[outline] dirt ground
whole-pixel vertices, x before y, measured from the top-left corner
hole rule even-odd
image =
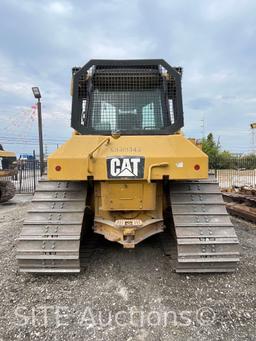
[[[241,243],[241,262],[238,270],[231,274],[216,274],[190,275],[176,274],[173,270],[172,259],[164,255],[159,236],[155,236],[134,250],[126,250],[115,244],[105,242],[91,254],[86,267],[79,275],[35,275],[18,273],[15,258],[15,241],[21,228],[29,197],[17,196],[10,203],[0,206],[0,274],[1,300],[0,341],[11,340],[59,340],[64,341],[79,340],[161,340],[165,341],[178,340],[256,340],[256,283],[255,279],[256,267],[256,228],[250,224],[236,219],[232,219]]]

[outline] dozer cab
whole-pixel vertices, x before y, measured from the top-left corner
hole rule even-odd
[[[8,201],[14,197],[16,191],[15,186],[11,180],[10,181],[10,177],[13,177],[17,175],[16,158],[16,157],[15,153],[6,151],[3,148],[1,144],[0,145],[0,203],[3,203]]]
[[[172,232],[176,241],[177,257],[176,272],[223,272],[235,270],[239,257],[238,239],[226,210],[217,182],[213,179],[208,179],[208,158],[197,146],[183,136],[180,130],[183,126],[183,117],[181,83],[182,71],[181,67],[172,67],[163,60],[91,60],[82,67],[73,68],[71,125],[74,130],[72,137],[48,157],[48,179],[42,179],[39,183],[23,226],[17,247],[17,255],[20,271],[27,272],[80,272],[80,248],[87,235],[89,229],[111,241],[119,243],[125,248],[133,248],[148,237],[168,229]]]

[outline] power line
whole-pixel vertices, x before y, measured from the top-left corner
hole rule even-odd
[[[19,139],[25,140],[34,141],[38,139],[35,135],[35,137],[25,137],[17,136],[13,135],[15,136],[0,136],[0,139],[5,139],[10,140],[8,139],[15,140],[21,140]],[[54,141],[66,140],[68,138],[64,137],[52,138],[48,137],[50,138],[45,138],[45,140]]]
[[[38,144],[38,142],[32,143],[34,142],[3,142],[3,144],[8,145],[26,145],[37,146]],[[47,142],[47,145],[54,145],[63,144],[63,141],[62,143],[55,141],[57,142]]]
[[[0,137],[1,142],[4,143],[37,143],[38,141],[38,139],[24,138],[6,138]],[[64,143],[65,141],[66,140],[54,139],[45,139],[45,142],[48,143]]]

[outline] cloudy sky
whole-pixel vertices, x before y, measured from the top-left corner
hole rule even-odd
[[[42,0],[0,0],[0,66],[0,140],[6,148],[21,152],[29,152],[34,149],[37,136],[37,125],[31,86],[40,86],[43,97],[44,136],[48,151],[52,150],[70,136],[70,79],[72,66],[81,66],[92,58],[130,59],[141,58],[165,58],[172,66],[183,66],[183,95],[185,118],[185,132],[187,136],[199,138],[211,131],[220,142],[223,148],[236,152],[249,152],[252,148],[252,137],[249,126],[256,118],[256,0],[250,0],[89,0],[58,1]]]

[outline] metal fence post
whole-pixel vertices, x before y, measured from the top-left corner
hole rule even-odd
[[[33,150],[33,189],[35,193],[36,185],[36,161],[35,150]]]
[[[20,166],[20,172],[19,176],[20,174],[19,179],[19,193],[23,192],[21,191],[22,187],[22,174],[23,162],[21,159]]]

